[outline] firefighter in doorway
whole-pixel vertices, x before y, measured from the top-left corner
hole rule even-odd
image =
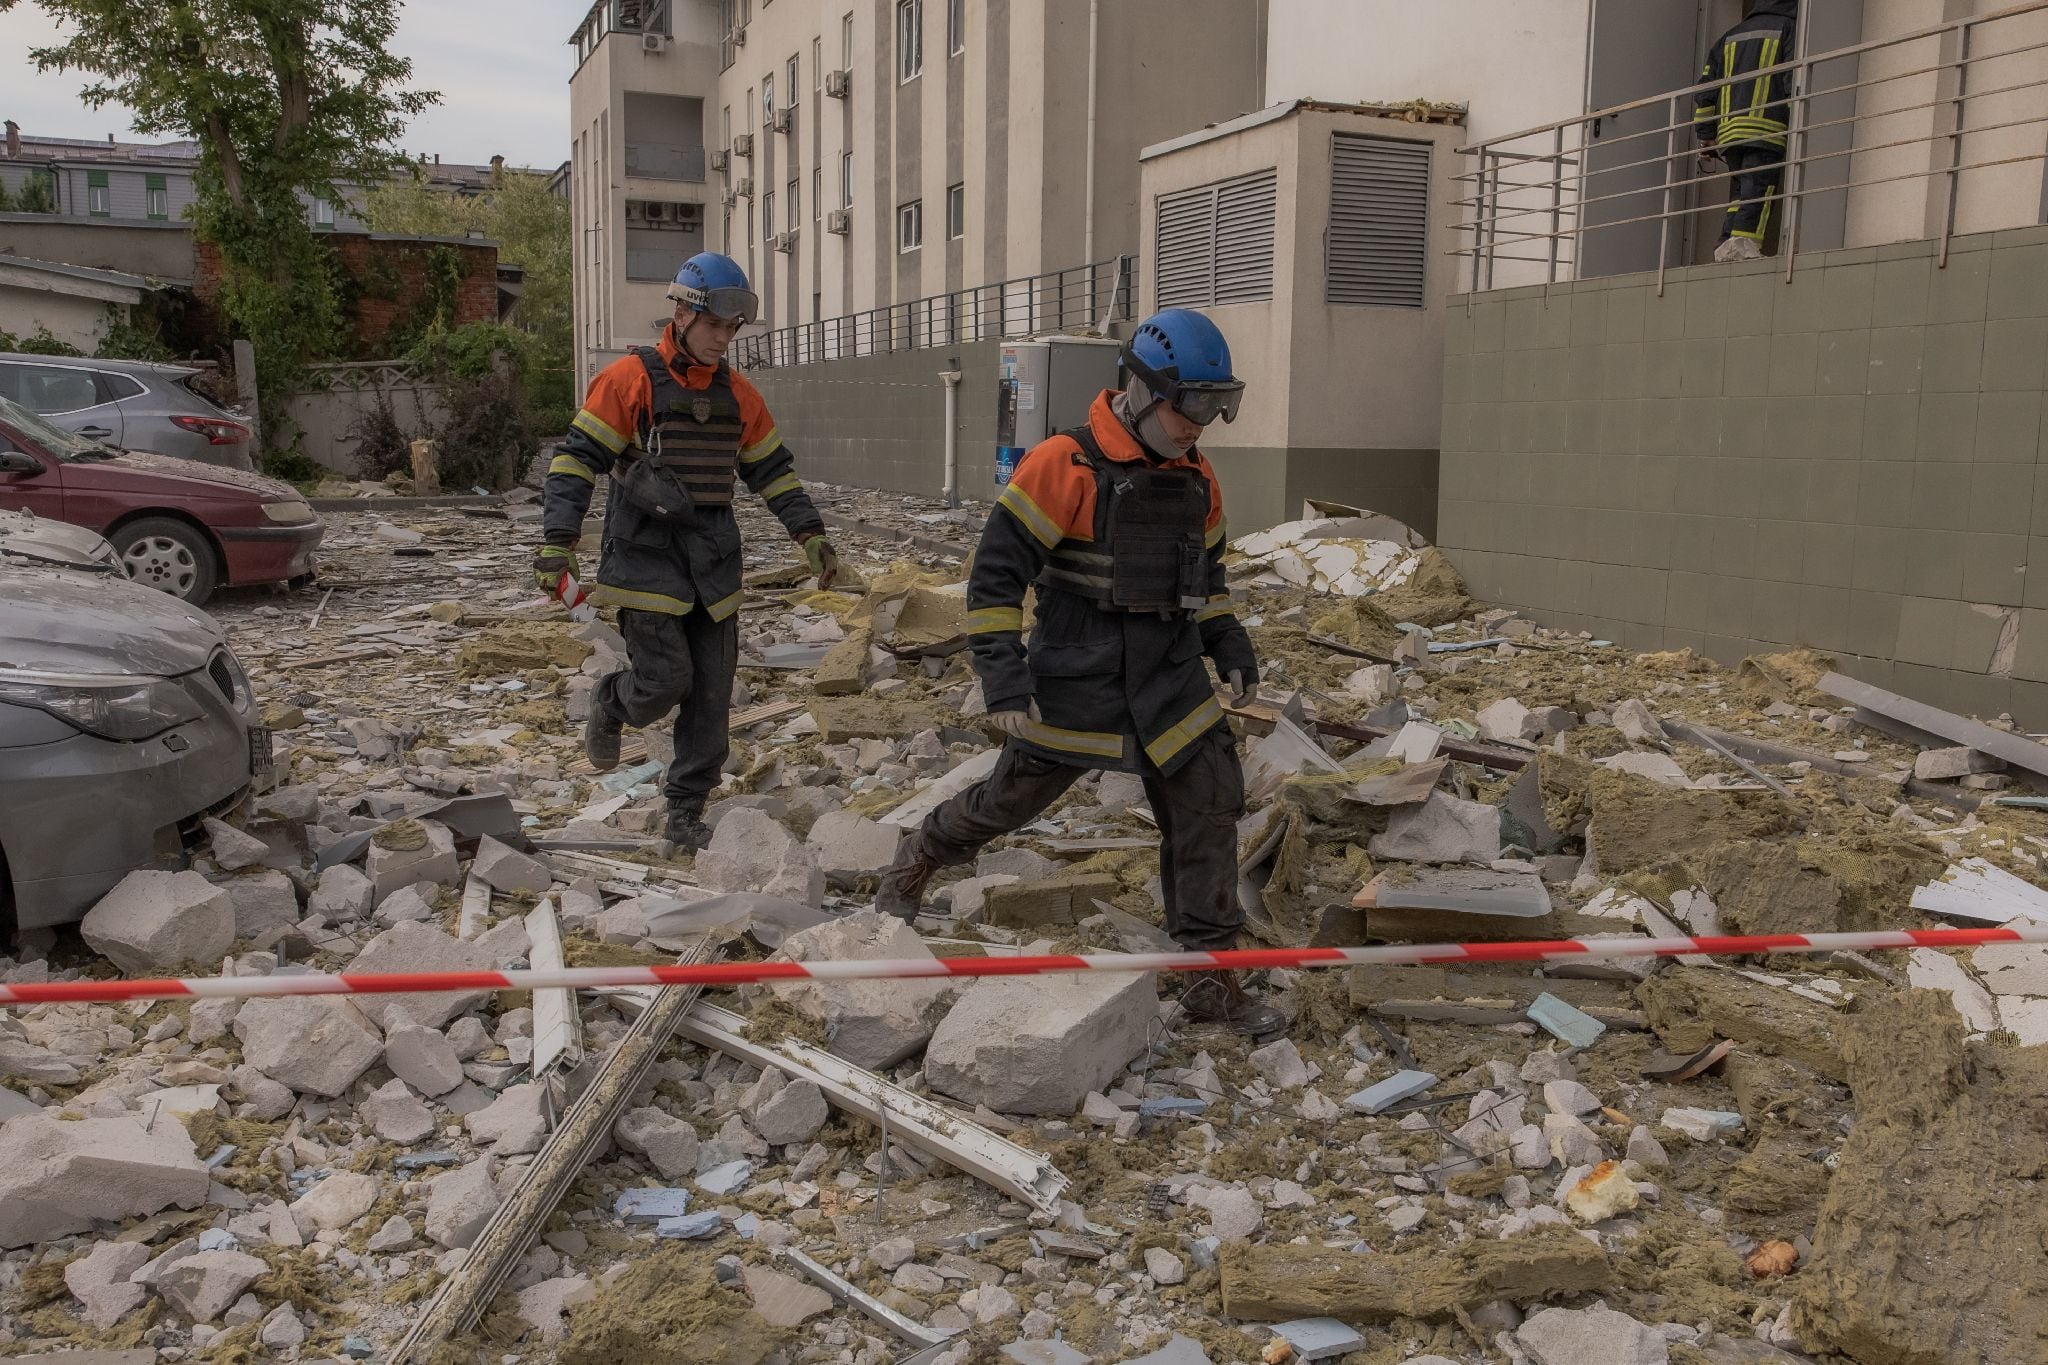
[[[1244,918],[1237,894],[1236,827],[1245,803],[1236,743],[1202,659],[1207,656],[1240,704],[1255,693],[1259,670],[1248,635],[1231,610],[1223,569],[1224,519],[1220,486],[1195,441],[1217,417],[1233,420],[1243,391],[1220,330],[1198,312],[1171,308],[1144,321],[1123,351],[1129,384],[1096,397],[1086,425],[1054,436],[1025,454],[984,527],[969,579],[967,630],[988,713],[1006,739],[990,777],[944,803],[904,839],[880,887],[876,908],[912,920],[935,870],[969,862],[985,844],[1034,820],[1091,768],[1137,772],[1158,823],[1166,931],[1187,949],[1234,948]],[[1188,1015],[1243,1033],[1265,1035],[1286,1027],[1280,1012],[1251,998],[1233,971],[1199,973],[1182,998]],[[1035,587],[1037,618],[1028,649],[1023,636],[1023,597]]]
[[[1799,0],[1753,0],[1747,17],[1710,47],[1700,83],[1727,82],[1698,95],[1695,108],[1695,129],[1703,150],[1724,160],[1730,172],[1730,202],[1723,224],[1716,262],[1760,259],[1774,204],[1783,186],[1792,82],[1791,72],[1756,75],[1797,56],[1795,31]]]
[[[677,304],[672,322],[656,347],[639,347],[599,372],[544,482],[544,543],[533,562],[537,582],[553,594],[577,568],[574,551],[599,474],[611,476],[594,604],[617,606],[630,666],[601,679],[592,692],[584,732],[586,754],[599,772],[618,764],[623,726],[647,727],[676,707],[675,756],[664,781],[668,838],[681,849],[700,850],[710,838],[700,816],[729,752],[728,723],[737,658],[737,612],[742,596],[741,538],[732,506],[735,474],[766,503],[801,548],[821,587],[830,587],[839,566],[820,517],[793,470],[793,458],[759,392],[723,360],[738,329],[759,315],[759,301],[741,268],[727,256],[705,252],[684,263],[668,295]]]

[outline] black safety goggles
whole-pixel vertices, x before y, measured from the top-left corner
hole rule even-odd
[[[706,312],[723,319],[746,323],[760,316],[759,296],[749,288],[727,287],[704,290],[673,284],[667,294],[671,300],[684,303],[697,311]]]
[[[1243,381],[1179,381],[1149,368],[1133,356],[1125,355],[1125,362],[1130,371],[1145,382],[1155,395],[1164,395],[1164,401],[1185,419],[1205,428],[1219,418],[1231,423],[1237,414],[1245,387]]]

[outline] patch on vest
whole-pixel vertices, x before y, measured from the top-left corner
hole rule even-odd
[[[709,422],[712,414],[712,402],[708,394],[694,398],[691,409],[691,414],[696,422],[701,425]]]

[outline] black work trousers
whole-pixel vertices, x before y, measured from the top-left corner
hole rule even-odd
[[[619,626],[627,645],[629,667],[600,679],[596,695],[606,714],[625,724],[644,729],[678,707],[674,735],[674,756],[663,786],[668,803],[700,813],[708,794],[719,785],[729,750],[729,722],[732,689],[737,665],[737,616],[716,622],[700,608],[680,616],[628,609],[619,612]]]
[[[1166,933],[1184,947],[1201,951],[1234,947],[1244,917],[1237,893],[1238,874],[1236,826],[1244,811],[1243,777],[1231,730],[1219,725],[1194,741],[1186,761],[1169,777],[1147,761],[1139,770],[1149,804],[1158,824]],[[988,842],[1034,821],[1089,769],[1032,754],[1013,741],[1006,743],[990,777],[938,806],[920,829],[925,858],[941,867],[970,862]]]
[[[1725,242],[1731,237],[1744,237],[1762,243],[1768,231],[1772,214],[1784,180],[1784,149],[1760,143],[1726,146],[1721,152],[1731,172],[1730,203],[1723,221],[1721,240]]]

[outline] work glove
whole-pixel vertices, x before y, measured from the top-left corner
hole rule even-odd
[[[988,715],[989,722],[1007,738],[1023,738],[1028,724],[1041,721],[1042,717],[1035,701],[1030,701],[1025,709],[993,712]]]
[[[1229,704],[1235,708],[1242,708],[1256,700],[1259,682],[1257,673],[1234,669],[1227,673],[1225,680],[1229,693]]]
[[[563,575],[578,576],[578,564],[573,550],[567,545],[545,544],[536,551],[533,563],[534,578],[538,586],[551,596],[560,597]]]
[[[822,533],[814,533],[801,540],[800,546],[809,567],[818,580],[819,590],[829,590],[836,580],[839,570],[839,562],[832,546]]]

